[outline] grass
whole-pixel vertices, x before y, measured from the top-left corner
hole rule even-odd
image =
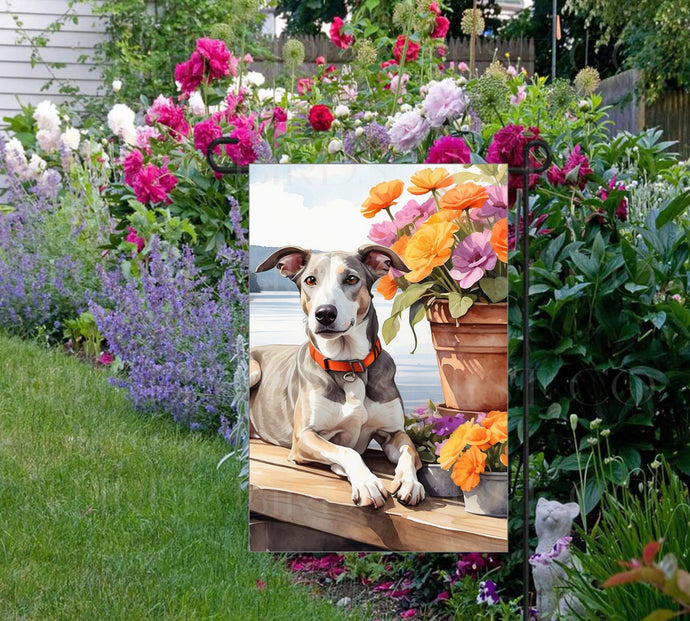
[[[0,619],[51,619],[55,620],[218,619],[344,619],[346,613],[325,601],[311,599],[305,588],[293,585],[284,566],[271,555],[247,552],[247,497],[237,482],[239,466],[230,459],[219,469],[215,468],[228,448],[221,439],[192,434],[163,419],[144,416],[134,411],[121,392],[107,384],[105,372],[37,345],[0,335]],[[267,582],[264,590],[257,587],[258,580]]]

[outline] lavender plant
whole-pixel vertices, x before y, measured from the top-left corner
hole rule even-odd
[[[209,285],[195,265],[193,253],[189,247],[179,250],[155,237],[150,242],[148,256],[141,258],[140,279],[128,278],[119,271],[99,271],[104,290],[109,292],[111,309],[95,303],[90,307],[100,330],[106,338],[112,351],[125,363],[127,374],[116,382],[127,390],[135,406],[149,411],[169,413],[177,421],[193,429],[219,430],[221,414],[227,422],[225,426],[233,426],[237,418],[236,412],[234,372],[238,358],[246,354],[238,336],[247,333],[247,284],[235,275],[246,271],[246,253],[241,250],[226,251],[220,259],[226,266],[224,275],[215,288]]]

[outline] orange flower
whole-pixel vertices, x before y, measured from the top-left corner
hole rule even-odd
[[[436,169],[427,168],[417,172],[409,179],[412,184],[408,189],[408,192],[415,195],[422,195],[433,190],[451,185],[453,182],[453,178],[445,168],[434,168]]]
[[[459,486],[464,491],[471,491],[480,481],[480,475],[485,471],[486,455],[476,446],[471,446],[460,458],[455,464],[451,477],[455,484]]]
[[[507,412],[498,411],[494,410],[487,413],[480,423],[484,427],[489,428],[496,422],[503,418],[507,419]]]
[[[447,470],[455,463],[465,449],[466,445],[465,437],[467,433],[473,425],[472,421],[467,421],[455,429],[450,436],[441,447],[439,456],[437,460],[443,470]]]
[[[491,234],[490,243],[498,258],[502,262],[507,263],[508,257],[508,223],[507,218],[502,218],[495,223],[492,229]]]
[[[410,239],[410,235],[403,235],[393,243],[390,247],[399,257],[404,258],[406,249]]]
[[[398,289],[397,283],[389,273],[380,278],[377,286],[376,291],[384,297],[384,299],[389,300],[393,299]]]
[[[475,446],[482,450],[489,448],[491,438],[491,434],[490,430],[480,425],[474,424],[465,437],[465,442],[470,445]]]
[[[506,466],[508,465],[508,449],[507,445],[506,445],[503,452],[500,456],[500,460],[503,465]]]
[[[458,218],[463,214],[462,210],[442,209],[436,213],[435,213],[428,218],[425,223],[428,224],[435,224],[441,222],[451,222]]]
[[[404,186],[403,181],[399,180],[383,181],[370,189],[369,196],[362,205],[361,210],[363,216],[367,218],[372,218],[382,210],[398,203],[396,200],[402,193]]]
[[[415,283],[421,281],[432,272],[433,268],[442,265],[450,258],[454,241],[453,234],[458,230],[458,226],[450,222],[441,222],[432,224],[426,223],[419,228],[408,242],[404,258],[406,264],[412,270],[405,275],[408,281]]]
[[[478,208],[482,207],[488,198],[488,194],[487,189],[472,182],[468,182],[449,189],[443,196],[440,201],[440,206],[443,209],[460,210],[471,208]]]
[[[502,442],[506,442],[508,437],[507,419],[503,419],[495,422],[489,429],[491,438],[490,441],[491,446]]]

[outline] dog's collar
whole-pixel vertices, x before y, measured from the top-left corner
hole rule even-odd
[[[309,345],[309,350],[312,357],[317,364],[323,369],[327,371],[350,372],[362,373],[374,362],[381,352],[382,348],[379,339],[377,338],[373,348],[365,358],[361,360],[334,360],[327,358],[322,354],[318,350],[310,340]]]

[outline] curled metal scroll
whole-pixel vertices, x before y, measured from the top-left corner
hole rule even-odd
[[[208,164],[215,172],[223,174],[235,174],[239,175],[248,173],[248,167],[235,165],[231,166],[224,166],[217,163],[214,159],[214,155],[213,153],[217,146],[222,145],[228,145],[237,144],[239,140],[233,137],[222,137],[213,140],[207,147],[206,156]]]
[[[529,483],[529,409],[532,392],[532,381],[530,367],[529,334],[529,201],[528,191],[530,175],[544,173],[552,164],[552,153],[548,144],[540,139],[534,139],[525,144],[523,150],[523,167],[509,167],[509,174],[522,174],[522,230],[516,222],[516,232],[522,231],[521,243],[523,258],[523,306],[522,310],[523,324],[523,462],[523,604],[523,617],[526,621],[530,619],[529,592],[530,575],[528,559],[530,555],[529,546],[530,523],[529,500],[530,502]],[[530,167],[530,157],[532,150],[539,150],[543,156],[543,161],[534,167]]]

